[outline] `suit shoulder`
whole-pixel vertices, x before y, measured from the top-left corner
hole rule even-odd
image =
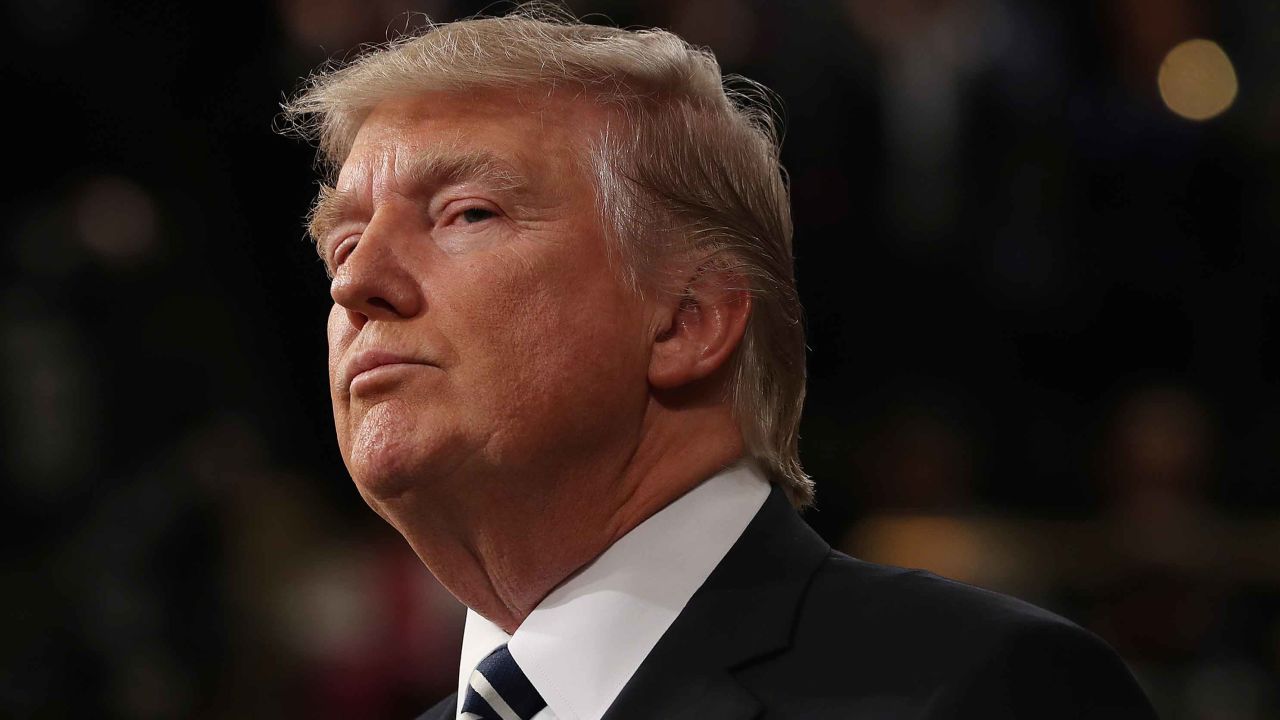
[[[1066,619],[1020,600],[920,571],[875,565],[833,551],[814,575],[797,619],[793,650],[787,661],[821,669],[821,682],[846,688],[850,698],[898,703],[894,710],[923,717],[1154,718],[1148,702],[1119,656],[1097,636]]]
[[[878,623],[904,622],[923,629],[943,633],[989,633],[1039,627],[1055,627],[1067,633],[1088,633],[1074,623],[1058,615],[1019,599],[938,576],[928,572],[875,564],[832,551],[815,574],[807,597],[806,609],[820,615],[831,613],[848,615],[850,609],[859,608],[864,617],[876,617]]]

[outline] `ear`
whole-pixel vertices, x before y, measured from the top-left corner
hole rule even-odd
[[[726,365],[742,340],[751,309],[751,299],[745,279],[740,274],[703,268],[685,283],[681,293],[668,295],[660,302],[658,325],[652,347],[648,376],[651,386],[660,389],[674,389],[708,377]]]

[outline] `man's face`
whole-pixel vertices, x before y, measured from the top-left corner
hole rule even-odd
[[[317,213],[318,242],[334,277],[328,328],[331,390],[339,447],[357,486],[374,507],[407,493],[537,493],[540,483],[569,481],[632,448],[646,407],[651,316],[643,303],[622,285],[609,263],[592,184],[577,162],[601,111],[554,95],[537,100],[484,93],[457,93],[383,102],[363,123],[333,192]]]

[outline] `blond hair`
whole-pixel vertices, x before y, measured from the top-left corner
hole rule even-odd
[[[788,188],[779,161],[780,139],[767,89],[742,78],[723,78],[714,55],[664,30],[628,30],[580,23],[556,8],[524,6],[509,14],[429,26],[426,31],[371,48],[349,64],[319,69],[284,107],[287,128],[315,140],[331,172],[342,164],[366,115],[381,101],[439,90],[564,88],[616,111],[582,159],[596,180],[598,210],[625,280],[639,292],[665,257],[697,257],[701,269],[727,272],[744,280],[752,297],[752,309],[743,341],[733,356],[728,398],[748,451],[798,507],[812,503],[813,485],[798,461],[798,428],[805,390],[805,354],[801,310],[795,288]]]

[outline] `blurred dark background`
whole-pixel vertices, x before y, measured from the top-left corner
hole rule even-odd
[[[1095,630],[1120,650],[1167,719],[1280,718],[1280,5],[1270,0],[906,1],[617,0],[569,4],[622,25],[664,26],[716,51],[724,67],[774,87],[787,109],[785,160],[793,183],[798,275],[809,324],[811,380],[801,450],[820,499],[807,518],[834,545],[865,558],[925,568],[1042,603]],[[0,343],[3,570],[0,574],[0,715],[8,717],[410,717],[454,686],[462,613],[394,533],[366,508],[346,476],[333,438],[325,375],[326,280],[300,222],[315,191],[312,148],[272,133],[280,102],[314,66],[417,25],[476,13],[481,2],[336,0],[231,4],[9,0],[4,4],[6,112],[15,129],[6,149]]]

